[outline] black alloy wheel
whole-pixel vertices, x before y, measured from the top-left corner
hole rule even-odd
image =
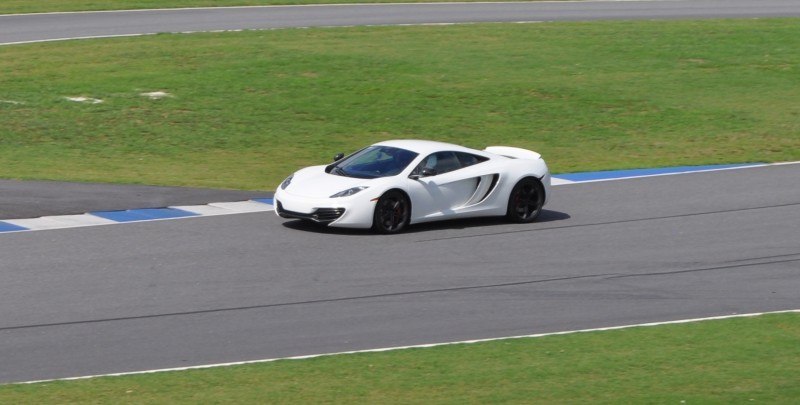
[[[522,223],[526,223],[534,221],[541,212],[544,201],[544,189],[540,181],[534,178],[526,178],[519,181],[512,190],[509,197],[507,212],[507,218],[513,222]]]
[[[396,190],[391,190],[386,193],[377,201],[373,221],[373,230],[380,233],[388,234],[401,232],[408,226],[410,219],[410,204],[404,193]]]

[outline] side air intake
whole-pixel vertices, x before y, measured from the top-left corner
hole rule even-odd
[[[499,179],[499,174],[492,174],[479,177],[476,187],[476,190],[464,206],[470,206],[478,204],[485,201],[495,188]]]

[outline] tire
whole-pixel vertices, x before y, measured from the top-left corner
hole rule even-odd
[[[407,197],[404,193],[397,190],[390,190],[381,196],[376,204],[373,220],[373,224],[372,229],[376,232],[386,234],[400,233],[407,228],[410,221],[411,206]]]
[[[545,197],[544,193],[544,189],[540,181],[534,178],[529,177],[521,180],[515,185],[510,194],[508,204],[506,216],[510,222],[521,223],[528,223],[532,222],[538,217],[541,212]]]

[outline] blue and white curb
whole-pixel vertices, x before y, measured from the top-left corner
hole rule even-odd
[[[234,202],[221,202],[202,205],[174,206],[162,208],[137,209],[117,211],[100,211],[77,215],[46,216],[37,218],[0,220],[0,233],[7,233],[80,227],[184,218],[273,211],[273,199],[265,198]],[[552,176],[552,185],[557,186],[571,184],[630,179],[659,176],[741,169],[781,165],[800,164],[800,162],[788,162],[769,164],[759,163],[676,167],[664,168],[606,171],[561,174]]]
[[[770,166],[770,164],[760,163],[749,163],[745,164],[710,165],[700,166],[686,166],[662,168],[640,169],[608,171],[586,172],[563,174],[553,176],[552,183],[554,185],[619,180],[670,175],[728,170]]]
[[[76,215],[68,215],[46,216],[37,218],[5,220],[0,221],[0,233],[58,229],[115,224],[123,223],[173,219],[206,216],[227,215],[258,212],[267,212],[273,210],[273,199],[255,199],[246,201],[213,203],[204,205],[176,206],[160,208],[137,209],[114,211],[99,211]]]

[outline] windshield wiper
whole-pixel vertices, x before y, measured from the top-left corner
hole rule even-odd
[[[343,169],[337,166],[332,167],[332,171],[334,174],[346,177],[350,177],[350,175]]]

